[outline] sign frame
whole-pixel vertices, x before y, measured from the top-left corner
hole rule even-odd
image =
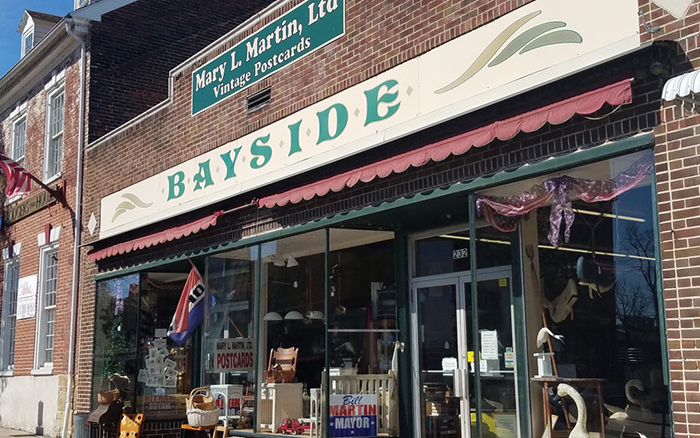
[[[279,25],[283,25],[287,18],[294,15],[300,9],[315,4],[318,0],[306,0],[278,17],[247,37],[243,39],[213,59],[194,69],[191,75],[191,82],[192,88],[190,102],[190,115],[193,117],[225,101],[270,76],[292,65],[300,60],[342,37],[346,34],[346,0],[331,0],[338,3],[339,12],[341,16],[341,28],[340,32],[307,51],[298,57],[294,57],[291,61],[276,68],[272,68],[258,76],[249,80],[237,90],[229,93],[222,97],[217,99],[212,103],[201,108],[195,111],[195,98],[196,94],[195,87],[197,74],[213,64],[220,63],[222,59],[229,57],[240,48],[245,49],[246,44],[262,35],[269,33],[269,29]],[[222,72],[222,76],[219,82],[223,84],[223,81],[225,72]],[[253,61],[246,59],[246,63]],[[319,16],[318,21],[324,18]],[[239,68],[243,65],[239,63]],[[330,1],[324,3],[328,4]]]

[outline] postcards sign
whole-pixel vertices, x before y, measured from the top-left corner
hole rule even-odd
[[[219,372],[227,372],[252,371],[254,366],[254,345],[252,340],[248,338],[235,338],[231,339],[224,338],[215,340],[215,356],[212,371]]]
[[[348,394],[344,395],[330,395],[330,417],[329,433],[330,437],[373,437],[377,436],[377,394],[367,394],[359,395]]]
[[[302,3],[219,56],[193,72],[192,79],[192,115],[196,114],[213,105],[235,94],[279,70],[284,68],[344,34],[344,0],[310,0]]]

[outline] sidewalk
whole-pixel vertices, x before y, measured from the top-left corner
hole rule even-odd
[[[26,437],[35,436],[37,436],[33,434],[28,432],[11,429],[6,429],[0,428],[0,438]]]

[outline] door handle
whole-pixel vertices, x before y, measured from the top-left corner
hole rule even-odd
[[[463,397],[462,375],[461,371],[463,371],[461,369],[457,368],[453,370],[453,380],[454,396],[457,397]]]

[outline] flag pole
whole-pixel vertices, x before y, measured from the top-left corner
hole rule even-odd
[[[224,306],[220,303],[218,299],[217,300],[215,296],[215,302],[220,306],[228,320],[237,332],[240,337],[244,338],[242,333],[236,324],[231,318],[228,314],[228,312]],[[208,294],[210,289],[205,279],[202,276],[202,280],[204,284],[206,291]],[[196,267],[189,257],[186,257],[188,261],[195,270]]]
[[[38,184],[39,186],[45,190],[65,208],[71,210],[67,203],[64,194],[57,190],[53,189],[47,185],[38,178],[28,171],[26,171],[26,175],[32,180]]]

